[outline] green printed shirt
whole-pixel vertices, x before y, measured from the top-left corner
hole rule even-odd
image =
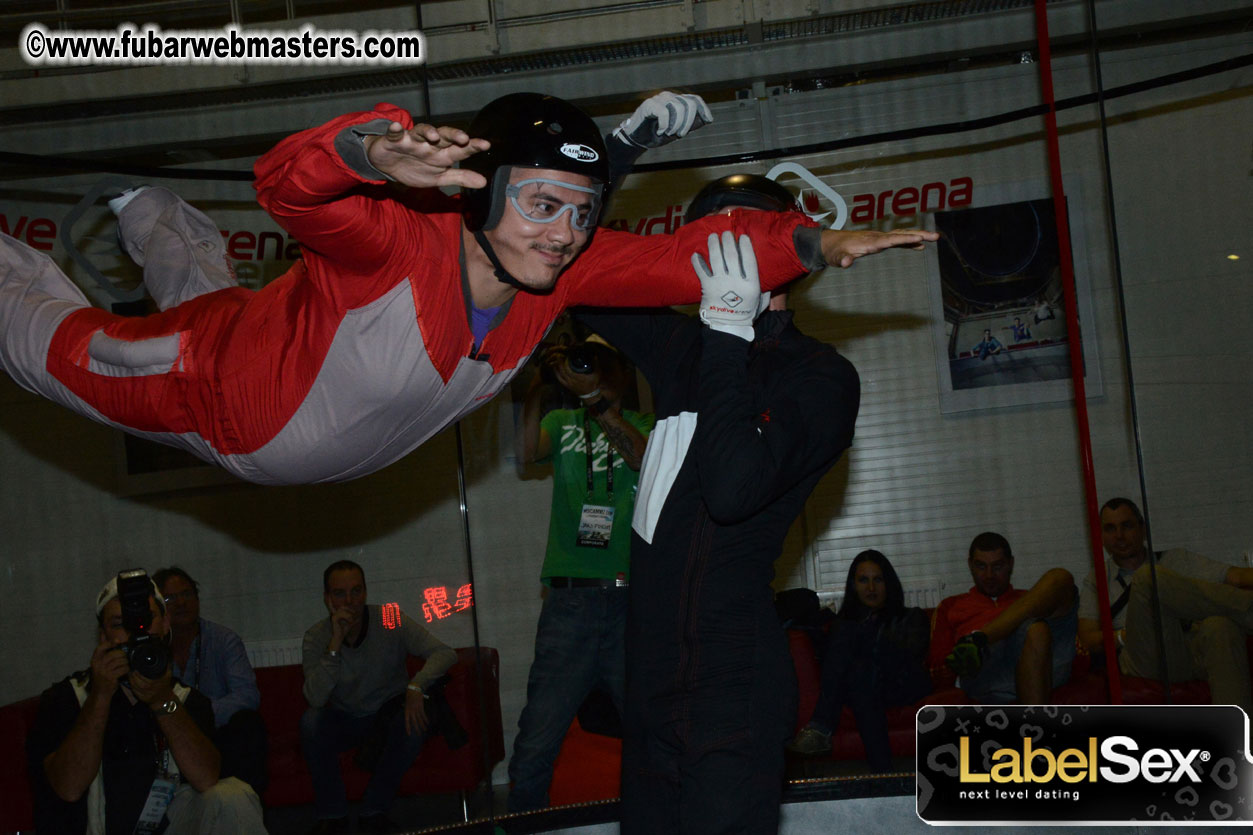
[[[606,467],[609,444],[599,424],[591,417],[586,418],[593,449],[593,488],[590,498],[587,491],[586,435],[584,429],[585,408],[552,410],[541,419],[541,428],[550,438],[554,471],[553,496],[547,549],[541,579],[557,576],[615,579],[619,574],[628,579],[631,527],[638,473],[630,468],[615,449],[613,456],[613,500],[608,497]],[[585,504],[615,507],[609,547],[603,548],[577,545],[577,532]],[[624,419],[647,437],[655,423],[654,415],[623,411]]]

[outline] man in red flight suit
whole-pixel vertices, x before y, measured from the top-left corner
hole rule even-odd
[[[858,257],[896,246],[919,248],[935,233],[818,230],[797,216],[713,217],[663,236],[640,237],[602,228],[590,244],[609,170],[604,143],[594,122],[570,103],[537,94],[513,94],[490,103],[474,118],[469,131],[413,123],[408,113],[391,105],[341,117],[281,142],[256,163],[258,202],[302,245],[303,257],[286,274],[257,292],[211,280],[207,291],[174,287],[187,276],[144,274],[154,299],[184,300],[148,317],[125,318],[94,308],[49,258],[10,238],[0,235],[0,366],[20,384],[100,422],[192,452],[251,482],[274,484],[349,480],[382,469],[505,388],[560,312],[571,305],[661,306],[699,301],[700,287],[688,264],[712,232],[730,229],[753,237],[763,289],[772,288],[823,264],[849,266]],[[146,202],[159,227],[189,208],[160,188],[134,197],[136,211]],[[462,198],[448,198],[438,187],[462,186]]]

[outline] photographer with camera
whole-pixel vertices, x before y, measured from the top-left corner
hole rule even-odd
[[[632,373],[617,351],[593,337],[576,345],[551,347],[540,356],[542,373],[536,375],[526,399],[518,439],[521,464],[551,457],[554,471],[549,537],[540,580],[548,587],[540,617],[524,708],[509,767],[512,785],[508,800],[509,812],[545,808],[554,764],[565,735],[581,703],[598,685],[606,690],[622,715],[625,666],[623,644],[628,593],[630,529],[639,468],[654,417],[621,408]],[[550,378],[581,402],[577,409],[553,409],[540,418],[546,378]]]
[[[71,675],[44,692],[27,745],[28,764],[35,802],[35,822],[37,831],[109,833],[157,832],[168,819],[167,833],[264,833],[260,801],[250,787],[236,779],[219,780],[220,757],[212,742],[213,713],[204,695],[173,680],[170,664],[169,630],[160,593],[143,570],[130,570],[110,580],[97,595],[98,640],[88,670]]]

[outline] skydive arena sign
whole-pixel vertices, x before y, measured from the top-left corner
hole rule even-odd
[[[1152,706],[927,706],[917,713],[917,815],[934,825],[995,824],[1103,824],[1137,822],[1147,824],[1253,824],[1253,763],[1247,755],[1248,722],[1242,710],[1233,706]]]

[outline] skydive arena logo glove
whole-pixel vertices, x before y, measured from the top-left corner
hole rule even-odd
[[[698,252],[692,255],[692,264],[702,287],[702,297],[699,315],[701,320],[712,329],[737,336],[750,342],[754,339],[753,321],[759,313],[759,301],[769,297],[761,292],[757,270],[757,264],[750,239],[743,235],[737,240],[729,230],[720,235],[715,233],[708,236],[708,263]]]

